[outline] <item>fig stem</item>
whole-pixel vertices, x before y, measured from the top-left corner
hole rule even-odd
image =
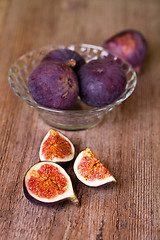
[[[71,198],[71,200],[75,205],[79,206],[79,201],[75,195]]]
[[[68,63],[68,66],[71,67],[75,67],[76,63],[76,62],[74,59],[70,59]]]

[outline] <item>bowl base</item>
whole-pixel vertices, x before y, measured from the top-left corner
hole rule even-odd
[[[44,118],[43,117],[40,113],[39,115],[43,121],[52,127],[56,129],[62,130],[75,131],[84,130],[92,128],[98,125],[103,120],[104,116],[100,116],[102,117],[97,120],[99,121],[95,121],[97,122],[82,125],[78,125],[74,126],[75,125],[70,126],[68,125],[67,127],[67,124],[65,125],[58,124],[53,122],[54,121],[49,121]]]

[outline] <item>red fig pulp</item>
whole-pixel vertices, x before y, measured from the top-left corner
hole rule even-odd
[[[109,171],[102,163],[91,151],[89,148],[87,148],[81,152],[77,157],[74,164],[74,171],[78,179],[85,184],[89,186],[95,187],[107,184],[107,183],[116,182],[115,178],[111,175]]]
[[[71,141],[65,136],[60,132],[54,129],[50,129],[44,138],[41,144],[39,154],[40,160],[43,161],[61,162],[66,162],[70,161],[74,158],[75,150],[73,145]]]
[[[75,204],[78,204],[78,200],[75,195],[73,189],[70,177],[69,176],[64,169],[57,164],[56,163],[48,162],[38,162],[29,169],[25,176],[24,180],[24,184],[23,184],[25,196],[33,203],[41,205],[52,205],[58,202],[68,199],[72,200]]]
[[[115,35],[109,39],[105,41],[103,45],[104,49],[108,50],[114,54],[124,59],[128,62],[130,63],[137,73],[139,73],[142,65],[146,56],[147,50],[147,46],[146,41],[142,34],[140,32],[133,30],[126,30]]]

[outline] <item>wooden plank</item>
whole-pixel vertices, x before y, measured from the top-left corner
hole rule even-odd
[[[159,184],[160,128],[160,111],[159,98],[160,94],[159,67],[160,56],[158,47],[160,36],[159,32],[160,24],[159,15],[160,9],[159,0],[126,1],[122,0],[109,1],[87,0],[63,0],[59,1],[45,0],[26,1],[13,0],[11,1],[0,1],[0,47],[1,51],[0,60],[0,70],[1,74],[0,85],[0,166],[0,218],[1,240],[14,239],[74,240],[108,240],[113,239],[158,240],[159,218]],[[31,108],[13,93],[7,81],[8,70],[11,65],[18,57],[26,52],[44,45],[53,44],[80,43],[82,42],[101,45],[105,39],[119,31],[127,28],[133,28],[142,32],[148,41],[149,49],[147,58],[142,73],[138,77],[138,84],[132,96],[122,104],[106,115],[104,121],[93,129],[73,132],[61,131],[69,137],[76,147],[76,154],[88,146],[102,161],[115,177],[118,183],[96,189],[85,186],[77,179],[73,171],[73,163],[65,167],[71,177],[75,191],[81,204],[78,208],[68,201],[51,207],[42,207],[31,204],[24,196],[22,186],[24,176],[29,167],[39,160],[38,155],[40,144],[44,136],[50,127],[40,119],[37,112]]]

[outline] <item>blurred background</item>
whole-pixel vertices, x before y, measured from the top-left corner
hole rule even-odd
[[[5,47],[10,47],[15,49],[15,57],[19,54],[23,53],[29,50],[50,44],[82,43],[88,43],[97,45],[101,45],[105,40],[114,34],[126,29],[136,29],[143,33],[152,47],[158,43],[159,38],[158,31],[154,36],[154,41],[153,38],[153,34],[159,23],[160,19],[155,17],[159,10],[159,1],[139,0],[132,1],[128,0],[113,0],[61,0],[57,1],[51,0],[31,0],[25,1],[15,0],[13,1],[1,0],[1,19],[2,19],[0,28],[2,33],[4,25],[6,33],[5,36],[1,34],[1,39],[10,39],[10,45]],[[19,53],[16,53],[16,49],[18,49]]]

